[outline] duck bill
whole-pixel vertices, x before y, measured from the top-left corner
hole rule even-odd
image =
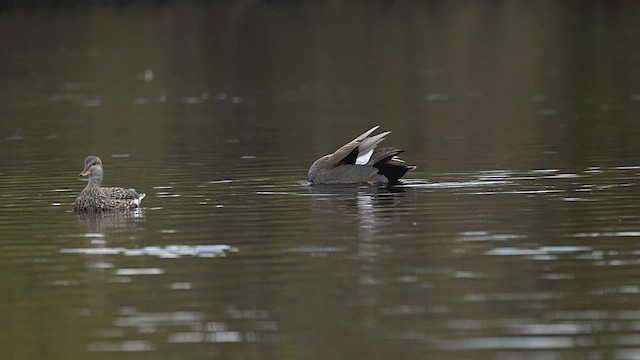
[[[78,175],[81,176],[85,177],[91,174],[92,173],[91,169],[83,169],[83,171]]]

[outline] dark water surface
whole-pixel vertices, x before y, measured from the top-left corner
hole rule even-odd
[[[163,6],[100,6],[59,10],[41,9],[0,13],[0,357],[11,359],[640,359],[640,113],[640,9],[635,2],[565,1],[234,2],[170,3]],[[384,143],[406,149],[405,160],[418,166],[397,189],[307,186],[306,170],[313,161],[378,123],[392,132]],[[143,209],[135,213],[78,217],[69,210],[83,184],[77,177],[88,154],[101,155],[105,165],[105,185],[133,187],[147,193]]]

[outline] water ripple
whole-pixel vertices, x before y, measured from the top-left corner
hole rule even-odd
[[[186,256],[199,257],[223,257],[229,252],[236,252],[237,249],[228,245],[198,245],[194,246],[178,245],[164,246],[166,247],[153,246],[149,246],[137,249],[130,249],[122,247],[108,247],[86,248],[67,248],[59,250],[62,253],[92,255],[116,255],[121,254],[127,256],[152,256],[164,258],[174,258]]]

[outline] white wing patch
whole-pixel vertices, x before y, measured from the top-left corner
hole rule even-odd
[[[374,150],[372,149],[366,153],[363,154],[358,156],[356,160],[356,164],[363,165],[367,164],[370,159],[372,155]]]

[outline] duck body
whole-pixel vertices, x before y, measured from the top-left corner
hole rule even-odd
[[[416,167],[406,165],[398,156],[403,150],[391,147],[381,148],[375,148],[390,132],[385,132],[369,137],[379,126],[375,126],[332,153],[324,156],[314,162],[308,172],[308,181],[313,184],[359,184],[363,183],[392,185],[398,183],[400,178]]]
[[[74,206],[74,211],[79,212],[93,212],[117,210],[130,210],[139,207],[142,200],[147,194],[139,194],[133,189],[126,189],[118,187],[106,187],[86,186],[81,192],[76,199]]]
[[[96,212],[126,210],[134,209],[139,207],[146,194],[137,192],[133,189],[127,189],[119,187],[101,187],[103,176],[103,168],[101,158],[94,156],[90,156],[85,159],[85,167],[79,176],[85,176],[89,179],[88,183],[75,200],[73,210],[76,212]]]

